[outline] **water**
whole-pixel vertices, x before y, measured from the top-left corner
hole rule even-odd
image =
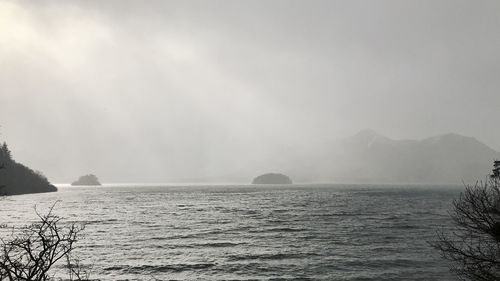
[[[33,206],[42,211],[57,200],[56,213],[65,217],[68,222],[85,222],[84,238],[78,241],[78,252],[85,264],[93,264],[93,277],[107,280],[352,280],[456,280],[436,251],[427,244],[435,238],[435,230],[449,223],[447,211],[453,198],[461,191],[460,187],[424,186],[317,185],[312,186],[130,186],[80,187],[61,187],[59,192],[8,197],[0,201],[0,222],[13,226],[24,224],[35,219]]]

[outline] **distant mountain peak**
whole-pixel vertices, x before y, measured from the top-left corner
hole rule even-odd
[[[354,137],[365,138],[371,138],[381,136],[379,133],[372,129],[364,129],[355,134]]]
[[[419,140],[406,139],[396,140],[385,137],[372,130],[364,130],[343,140],[338,147],[331,148],[336,159],[325,173],[326,177],[353,182],[371,182],[454,183],[462,181],[469,182],[484,178],[491,171],[491,164],[494,159],[500,159],[500,153],[489,147],[475,138],[454,133],[447,133]]]
[[[386,142],[391,140],[389,138],[382,135],[371,129],[366,129],[361,131],[350,137],[350,141],[354,141],[355,143],[367,145],[371,145],[375,142],[381,142],[379,141]]]
[[[447,133],[446,133],[438,135],[435,137],[446,138],[470,138],[472,137],[465,136],[457,133],[451,132]]]
[[[465,141],[470,142],[479,143],[483,144],[475,138],[473,137],[466,136],[459,134],[451,132],[449,133],[442,134],[435,136],[422,140],[425,142],[430,142],[434,143],[441,142]]]

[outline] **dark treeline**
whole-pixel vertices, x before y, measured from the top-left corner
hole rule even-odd
[[[0,170],[0,192],[4,195],[15,195],[32,193],[49,192],[57,191],[57,188],[51,184],[45,176],[39,172],[33,170],[13,160],[11,152],[5,142],[0,146],[0,167],[3,167]]]

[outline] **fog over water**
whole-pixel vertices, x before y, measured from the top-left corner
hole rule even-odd
[[[421,139],[451,132],[473,137],[500,152],[500,131],[493,129],[494,122],[500,119],[500,52],[500,1],[152,1],[0,1],[0,140],[7,141],[16,159],[35,169],[43,171],[52,182],[69,182],[86,173],[95,173],[105,182],[230,181],[248,182],[262,172],[303,170],[311,163],[334,165],[339,161],[319,159],[334,142],[368,128],[392,139]]]

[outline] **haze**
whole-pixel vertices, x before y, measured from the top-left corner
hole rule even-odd
[[[285,171],[301,166],[302,157],[310,151],[321,151],[336,140],[369,128],[395,139],[419,139],[450,132],[474,137],[496,150],[500,150],[500,132],[496,125],[500,117],[500,31],[500,1],[147,1],[0,1],[0,140],[6,140],[17,160],[44,173],[52,182],[69,182],[86,173],[94,173],[106,182],[202,180],[250,181],[251,177],[266,171]]]

